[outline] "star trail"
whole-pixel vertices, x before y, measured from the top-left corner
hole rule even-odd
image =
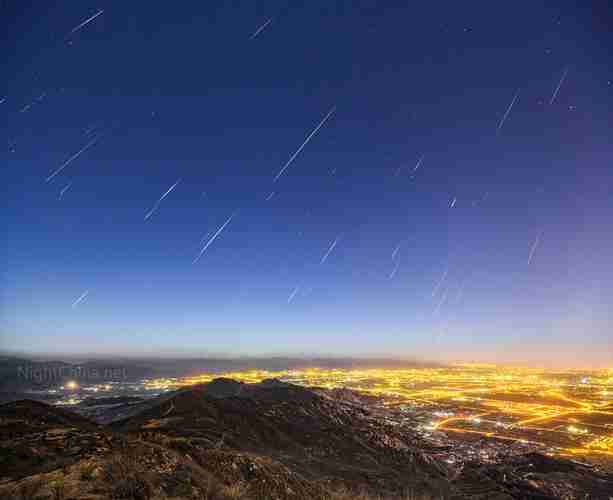
[[[437,359],[531,361],[549,357],[552,346],[561,363],[607,365],[611,338],[613,181],[611,128],[613,109],[612,35],[603,20],[610,11],[602,2],[580,7],[571,2],[477,5],[439,1],[401,5],[312,2],[302,5],[268,1],[260,5],[192,1],[173,6],[106,0],[53,5],[4,3],[2,17],[8,41],[2,49],[5,80],[0,109],[5,118],[3,159],[5,184],[2,332],[0,348],[17,351],[139,353],[144,345],[160,352],[254,354],[304,353],[358,355],[373,353]]]

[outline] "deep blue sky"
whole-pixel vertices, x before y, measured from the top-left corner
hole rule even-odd
[[[599,365],[612,363],[613,287],[613,62],[612,13],[606,2],[471,2],[177,2],[70,1],[66,2],[3,2],[2,23],[8,42],[0,48],[5,83],[0,111],[6,117],[2,225],[7,231],[2,257],[0,349],[54,353],[178,353],[384,355]],[[334,105],[337,109],[275,184],[272,178]],[[44,179],[96,136],[100,140],[47,183]],[[233,212],[234,218],[194,265],[201,247]],[[180,182],[147,221],[143,217],[178,178]],[[103,13],[71,35],[69,31],[102,8]],[[518,89],[520,93],[498,133],[497,128]],[[323,265],[320,261],[336,237],[339,241]],[[253,39],[251,35],[271,17],[272,21]],[[422,164],[412,177],[412,170],[422,154]]]

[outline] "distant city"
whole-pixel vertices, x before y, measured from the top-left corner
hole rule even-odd
[[[208,372],[190,376],[164,377],[148,377],[137,380],[120,380],[99,382],[70,380],[61,385],[36,390],[33,394],[91,417],[119,419],[126,415],[131,405],[183,387],[209,382],[215,378],[224,377],[251,383],[273,378],[303,386],[331,389],[351,389],[372,399],[367,401],[377,416],[394,425],[410,425],[433,446],[440,448],[439,456],[450,464],[463,462],[472,458],[482,461],[497,460],[503,455],[537,450],[586,462],[613,465],[613,370],[589,371],[558,371],[479,364],[458,364],[445,367],[386,368],[309,368],[278,370],[249,369],[240,371]]]

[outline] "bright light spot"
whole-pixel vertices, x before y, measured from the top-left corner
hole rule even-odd
[[[434,416],[441,417],[449,417],[454,415],[454,412],[448,411],[434,411],[433,414]]]
[[[567,427],[568,432],[569,432],[573,434],[586,434],[589,432],[585,429],[576,427],[572,425],[568,426]]]
[[[66,383],[65,388],[71,390],[77,389],[78,387],[78,386],[77,382],[73,381],[70,381]]]

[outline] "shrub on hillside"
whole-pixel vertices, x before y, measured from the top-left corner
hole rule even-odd
[[[155,488],[149,474],[140,465],[135,456],[122,454],[112,457],[102,470],[101,479],[106,487],[109,495],[111,499],[146,500],[151,500],[155,492]]]

